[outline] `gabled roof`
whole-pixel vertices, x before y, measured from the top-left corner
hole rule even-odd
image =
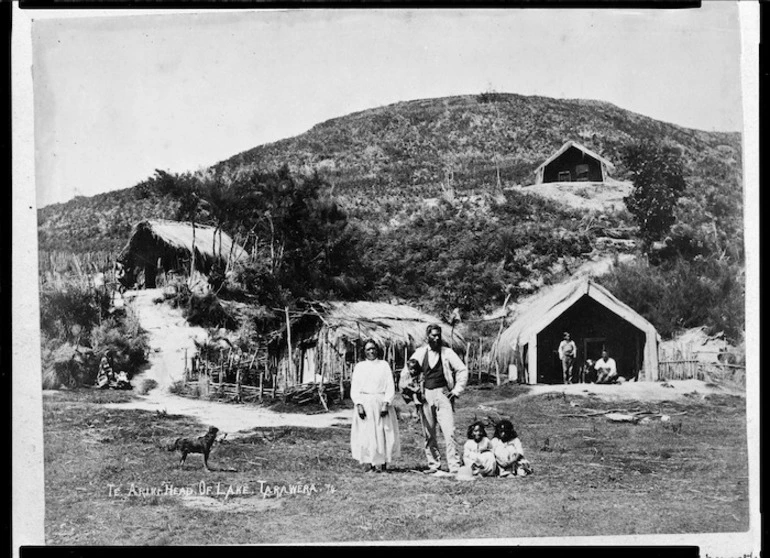
[[[550,324],[580,299],[586,295],[648,335],[659,337],[653,325],[627,305],[619,300],[606,289],[589,279],[582,278],[557,285],[542,295],[534,297],[516,309],[510,326],[503,331],[498,342],[498,350],[502,350],[526,343]]]
[[[548,159],[535,169],[534,173],[538,173],[542,169],[557,158],[571,147],[578,149],[593,158],[599,161],[611,170],[614,170],[614,165],[608,160],[582,145],[572,140],[566,142],[563,146],[552,155]]]

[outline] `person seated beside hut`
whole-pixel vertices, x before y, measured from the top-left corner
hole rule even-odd
[[[106,353],[101,359],[97,376],[97,381],[96,386],[100,389],[106,389],[114,385],[116,380],[114,372],[110,362],[109,353]]]
[[[124,390],[131,390],[132,386],[128,377],[127,373],[124,371],[120,371],[117,375],[116,384],[114,388]]]
[[[409,359],[406,363],[409,375],[409,381],[401,387],[402,397],[406,403],[414,402],[418,408],[424,403],[424,377],[420,363],[415,359]]]
[[[602,350],[602,356],[594,365],[597,375],[596,384],[605,384],[616,383],[618,380],[618,374],[615,360],[610,357],[607,350]]]

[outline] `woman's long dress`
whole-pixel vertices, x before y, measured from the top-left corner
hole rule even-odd
[[[353,458],[363,464],[368,463],[375,465],[390,463],[400,456],[400,440],[397,417],[392,402],[395,395],[395,386],[393,376],[389,366],[383,359],[359,362],[354,369],[351,382],[351,399],[355,405],[362,404],[367,418],[361,419],[354,407],[351,434],[351,450]],[[383,417],[380,413],[387,402],[388,413]]]

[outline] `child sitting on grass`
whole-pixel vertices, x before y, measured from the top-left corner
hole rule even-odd
[[[492,446],[482,422],[478,421],[470,425],[467,432],[467,440],[464,446],[463,457],[463,462],[465,466],[470,466],[473,474],[481,476],[494,476],[497,468],[496,459],[492,450]]]
[[[511,421],[507,420],[503,420],[496,424],[493,440],[491,442],[491,446],[494,453],[499,471],[499,476],[503,477],[510,476],[525,476],[533,472],[532,468],[529,462],[524,458],[522,445]]]
[[[409,359],[406,364],[409,372],[409,382],[402,387],[402,397],[406,403],[414,402],[419,409],[425,401],[424,396],[424,376],[422,372],[422,368],[418,361],[414,359]]]

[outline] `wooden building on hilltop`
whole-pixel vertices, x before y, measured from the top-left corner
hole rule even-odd
[[[611,162],[582,145],[574,141],[568,141],[558,150],[535,169],[535,184],[559,182],[604,182],[612,171],[614,171],[614,166]]]
[[[211,226],[196,224],[194,228],[189,222],[181,222],[166,220],[143,220],[134,225],[130,238],[116,260],[122,265],[125,274],[121,281],[126,287],[132,288],[136,282],[147,288],[156,288],[158,277],[170,273],[185,275],[190,274],[193,257],[195,270],[204,275],[209,274],[216,264],[224,270],[228,269],[233,261],[248,259],[248,253],[227,234]]]

